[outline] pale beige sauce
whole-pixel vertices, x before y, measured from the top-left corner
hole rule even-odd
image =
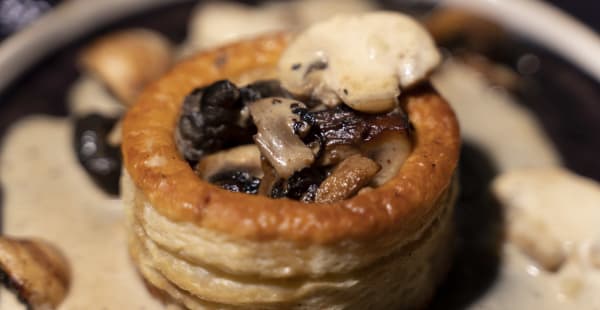
[[[128,256],[124,220],[124,213],[120,200],[109,198],[96,187],[78,163],[72,145],[72,121],[64,118],[59,119],[39,116],[20,121],[5,137],[0,160],[0,176],[4,192],[4,234],[14,236],[39,236],[58,246],[68,258],[72,271],[72,282],[70,292],[60,309],[163,309],[162,305],[149,295]],[[20,309],[14,304],[15,299],[1,297],[0,309]]]
[[[473,69],[455,60],[445,63],[433,77],[433,84],[452,105],[460,121],[462,136],[486,150],[501,172],[513,171],[525,168],[543,168],[560,166],[559,155],[531,113],[520,105],[506,92],[492,87]],[[577,257],[569,257],[561,269],[555,274],[537,267],[535,263],[514,245],[508,242],[503,246],[502,261],[498,279],[487,293],[472,305],[471,309],[491,310],[512,309],[600,309],[600,269],[590,268],[589,263],[581,263]],[[600,196],[596,203],[589,203],[582,207],[571,202],[578,193],[571,191],[564,191],[565,186],[555,186],[553,190],[554,196],[547,198],[555,203],[542,203],[538,201],[520,201],[519,205],[523,206],[529,215],[542,222],[556,235],[561,237],[559,241],[568,251],[570,256],[576,256],[588,247],[590,240],[600,240]],[[543,199],[529,192],[528,199]]]

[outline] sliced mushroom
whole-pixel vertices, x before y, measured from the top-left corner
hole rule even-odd
[[[376,162],[366,157],[359,155],[353,155],[342,161],[320,185],[316,193],[315,202],[319,202],[326,203],[341,200],[349,197],[355,194],[364,186],[368,184],[381,168]]]
[[[161,34],[151,31],[142,29],[130,29],[105,36],[94,42],[82,52],[80,61],[84,69],[101,79],[104,83],[124,104],[128,105],[133,103],[145,85],[159,77],[170,67],[172,60],[172,46]]]
[[[383,12],[376,12],[359,15],[341,15],[313,25],[298,35],[281,56],[278,66],[283,86],[296,94],[317,97],[329,105],[342,102],[356,110],[367,113],[379,113],[391,111],[397,106],[397,98],[402,89],[408,88],[425,79],[440,61],[440,55],[429,33],[413,18],[399,13]]]
[[[62,254],[53,246],[43,241],[35,239],[15,239],[4,236],[0,238],[0,272],[5,285],[11,290],[15,292],[20,301],[24,302],[30,309],[55,309],[62,302],[66,295],[70,284],[70,273],[68,263]]]
[[[261,164],[263,175],[260,186],[258,192],[259,195],[272,196],[272,192],[275,185],[282,180],[277,174],[277,173],[273,167],[269,162],[264,156],[260,156],[261,160]]]
[[[380,172],[372,179],[371,185],[376,187],[382,185],[396,175],[411,151],[412,145],[407,131],[385,131],[372,140],[360,145],[360,149],[364,155],[374,160],[381,168]]]
[[[257,147],[251,144],[252,145],[243,145],[208,155],[202,158],[197,165],[195,169],[196,173],[203,179],[207,180],[221,172],[238,170],[247,172],[256,177],[262,177],[261,163],[260,158],[260,153]]]
[[[358,145],[373,140],[380,134],[387,131],[397,131],[406,132],[409,127],[408,119],[401,109],[397,109],[389,113],[377,115],[373,115],[357,112],[348,108],[343,106],[337,108],[315,112],[307,112],[297,109],[296,112],[310,123],[315,128],[312,132],[316,132],[323,138],[325,145]]]
[[[320,158],[319,156],[319,164],[322,166],[328,166],[337,164],[349,157],[353,155],[360,154],[360,150],[356,147],[351,145],[329,145],[331,146],[326,146]]]
[[[296,108],[306,108],[303,103],[291,99],[283,98],[266,98],[254,102],[249,105],[250,113],[258,131],[254,139],[261,152],[275,169],[280,177],[285,178],[289,178],[293,173],[311,165],[315,159],[312,150],[303,143],[299,136],[295,134],[294,126],[299,120],[299,116],[291,111]]]

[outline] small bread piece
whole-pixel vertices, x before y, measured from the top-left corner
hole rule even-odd
[[[159,33],[143,29],[132,29],[114,33],[100,38],[83,51],[80,57],[80,62],[84,69],[98,78],[126,105],[132,104],[145,86],[162,75],[172,65],[172,48],[170,43]]]
[[[123,124],[124,173],[122,179],[123,200],[129,216],[130,251],[142,275],[154,286],[164,291],[179,303],[194,309],[369,309],[403,309],[422,308],[432,297],[436,286],[444,276],[449,264],[453,236],[452,217],[456,191],[454,174],[458,159],[460,144],[458,124],[450,106],[428,85],[406,92],[406,109],[414,127],[415,143],[406,160],[387,183],[344,200],[327,203],[311,203],[230,192],[202,180],[182,157],[175,145],[174,132],[184,97],[195,88],[220,80],[275,66],[290,37],[285,33],[240,42],[196,55],[180,63],[164,77],[147,89],[128,113]]]
[[[0,272],[5,285],[17,294],[19,299],[32,309],[55,309],[65,297],[69,288],[70,278],[69,266],[64,256],[53,246],[44,241],[37,239],[16,239],[4,236],[0,240]]]

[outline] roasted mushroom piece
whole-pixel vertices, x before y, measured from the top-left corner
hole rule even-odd
[[[173,54],[171,44],[159,33],[143,29],[130,29],[105,36],[94,42],[83,51],[80,60],[82,67],[103,82],[124,104],[129,105],[134,102],[144,86],[156,79],[161,75],[171,66]]]
[[[274,97],[258,100],[249,105],[250,112],[258,131],[254,138],[254,140],[261,152],[275,169],[280,177],[285,178],[289,178],[293,173],[301,170],[311,165],[315,158],[313,151],[299,138],[293,125],[299,121],[299,116],[292,111],[296,108],[306,108],[303,103],[291,99]]]
[[[63,255],[53,246],[44,241],[37,239],[16,239],[5,236],[0,238],[0,280],[12,291],[16,293],[19,300],[27,305],[28,309],[55,309],[63,300],[67,294],[70,283],[70,272],[68,263]]]
[[[369,183],[381,168],[376,162],[366,157],[357,154],[349,157],[342,161],[321,184],[316,192],[315,202],[319,202],[328,203],[347,198],[357,193],[362,188]]]

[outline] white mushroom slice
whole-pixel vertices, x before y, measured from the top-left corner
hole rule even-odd
[[[360,147],[365,156],[372,158],[375,162],[381,166],[381,170],[373,179],[371,184],[376,187],[383,184],[396,175],[402,165],[410,153],[412,148],[410,140],[406,131],[387,131],[382,133],[372,140],[361,145]]]
[[[70,282],[70,273],[68,263],[59,251],[51,245],[41,240],[15,239],[4,236],[0,238],[0,272],[4,274],[3,280],[10,290],[15,292],[20,300],[26,303],[29,309],[55,309],[66,296]]]
[[[114,94],[126,105],[132,104],[144,87],[164,73],[170,66],[172,62],[172,49],[170,43],[160,34],[152,31],[141,29],[133,29],[115,33],[105,36],[94,42],[82,52],[80,62],[85,69],[103,81]]]
[[[439,63],[440,55],[431,37],[423,27],[410,17],[399,13],[383,12],[375,12],[357,16],[341,15],[314,25],[299,35],[284,52],[278,65],[283,87],[297,94],[315,96],[331,106],[341,101],[356,110],[369,113],[379,113],[392,110],[397,104],[397,98],[403,88],[407,88],[424,79]]]
[[[369,183],[381,168],[377,163],[370,159],[361,155],[352,155],[344,160],[336,166],[329,176],[321,183],[316,193],[315,202],[327,203],[345,199],[357,193],[362,188]]]
[[[303,143],[299,136],[294,133],[293,125],[300,117],[293,113],[292,109],[296,107],[306,108],[303,103],[293,100],[285,98],[266,98],[254,102],[249,105],[250,113],[256,126],[258,131],[254,139],[262,155],[266,157],[267,159],[275,169],[280,177],[285,178],[290,177],[293,173],[311,165],[315,159],[312,150]]]
[[[207,180],[216,174],[226,171],[239,170],[243,170],[257,177],[262,177],[262,173],[260,157],[260,153],[257,147],[251,144],[252,145],[245,145],[218,152],[210,155],[204,156],[200,161],[196,167],[196,173],[203,179]]]

